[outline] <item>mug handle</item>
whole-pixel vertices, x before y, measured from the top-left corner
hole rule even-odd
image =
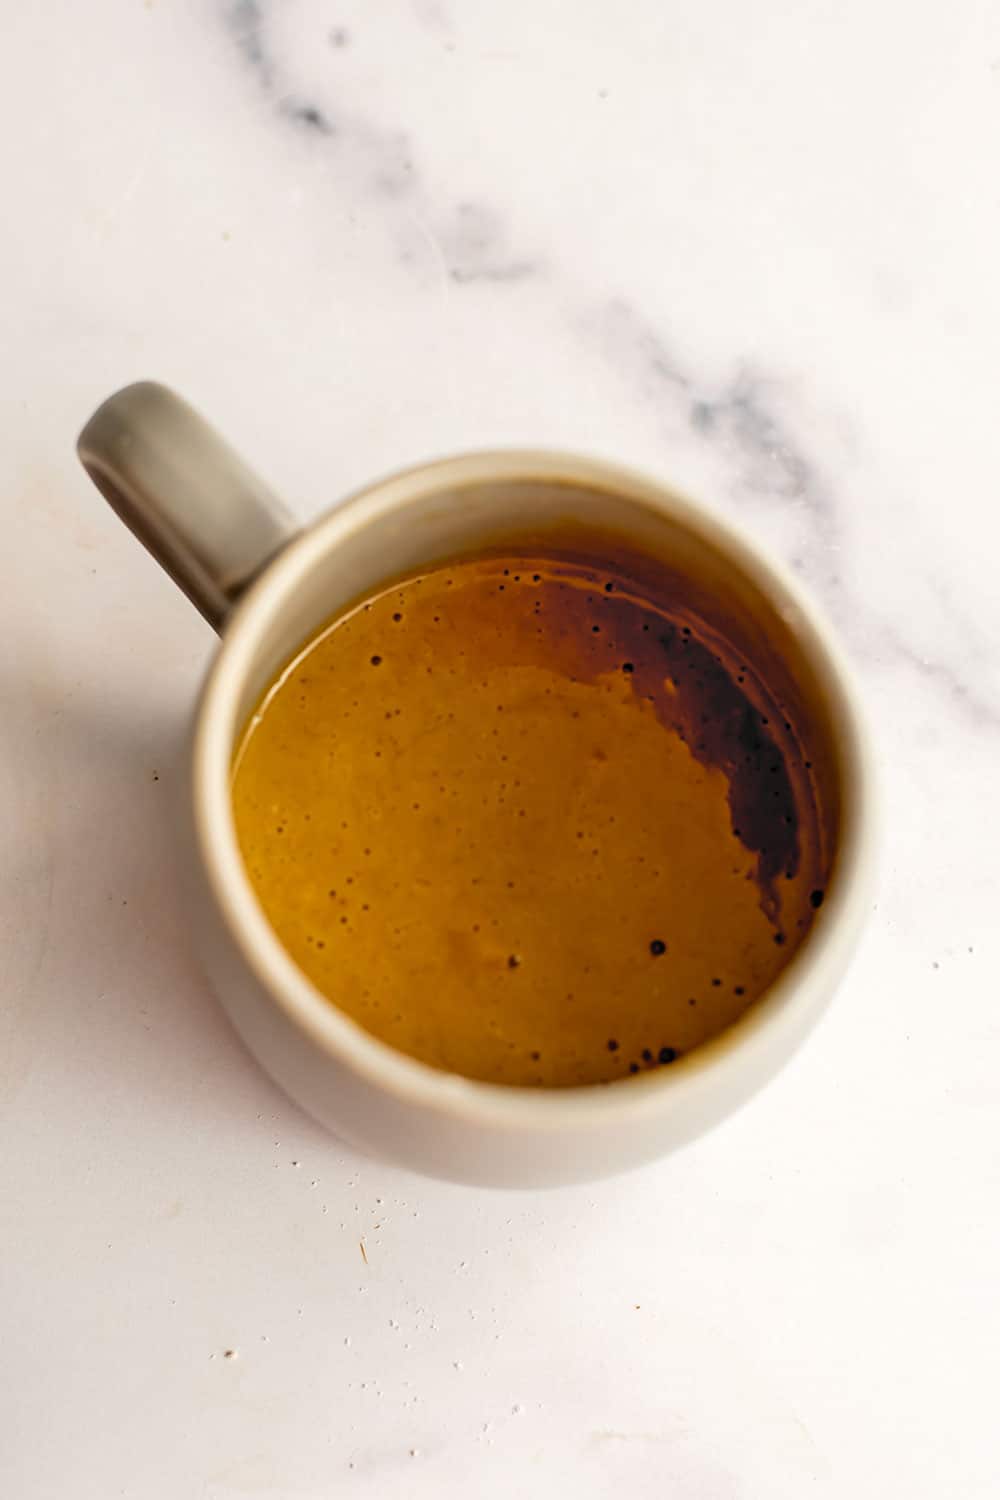
[[[80,433],[76,450],[87,472],[113,509],[215,628],[220,631],[237,600],[261,570],[298,531],[298,525],[271,490],[244,463],[232,448],[184,401],[163,385],[142,381],[119,390],[100,406]]]

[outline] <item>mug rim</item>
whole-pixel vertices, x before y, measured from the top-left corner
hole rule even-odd
[[[717,512],[666,484],[619,464],[578,454],[532,448],[474,451],[407,467],[356,490],[294,535],[248,589],[230,616],[199,697],[191,755],[193,816],[197,848],[217,910],[243,961],[284,1016],[333,1062],[410,1105],[504,1128],[559,1130],[584,1122],[640,1120],[682,1107],[685,1097],[704,1090],[726,1070],[750,1069],[788,1033],[787,1056],[804,1030],[803,1011],[819,1011],[831,986],[823,977],[840,971],[864,918],[875,862],[874,766],[854,674],[825,616],[791,572]],[[436,1069],[375,1037],[318,990],[286,951],[258,902],[238,846],[230,787],[232,749],[242,726],[238,708],[245,682],[282,606],[299,581],[343,539],[378,518],[446,490],[489,482],[544,482],[601,488],[669,518],[714,546],[779,610],[793,612],[800,645],[830,701],[840,756],[840,823],[834,868],[821,919],[768,989],[737,1021],[666,1068],[616,1081],[626,1088],[594,1084],[546,1089],[491,1083]]]

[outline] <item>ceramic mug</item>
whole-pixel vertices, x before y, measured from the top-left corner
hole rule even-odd
[[[290,1096],[337,1135],[371,1153],[425,1173],[472,1183],[523,1186],[588,1180],[643,1163],[696,1136],[734,1110],[776,1073],[817,1020],[846,968],[869,903],[874,844],[871,765],[849,670],[824,621],[791,577],[724,521],[660,483],[588,458],[533,451],[476,453],[418,466],[363,488],[304,529],[194,410],[162,386],[143,382],[118,392],[102,405],[81,433],[78,454],[97,487],[222,636],[195,714],[190,759],[187,882],[193,931],[210,981],[247,1048]],[[244,724],[275,673],[332,614],[384,580],[566,518],[623,536],[641,552],[693,571],[720,600],[748,643],[765,641],[782,680],[777,686],[809,719],[835,853],[823,908],[806,939],[766,994],[733,1026],[670,1067],[620,1084],[547,1090],[494,1085],[438,1071],[377,1040],[320,994],[285,952],[256,899],[238,848],[230,790],[231,759]]]

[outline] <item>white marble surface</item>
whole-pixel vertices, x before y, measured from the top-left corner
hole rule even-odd
[[[996,582],[1000,299],[1000,14],[993,0],[701,0],[464,0],[103,0],[10,6],[4,22],[2,302],[3,505],[0,936],[0,1493],[8,1500],[299,1500],[525,1494],[691,1500],[995,1497],[998,1484],[1000,1069],[1000,604]],[[213,645],[210,633],[99,501],[74,461],[73,438],[94,404],[115,386],[146,374],[172,383],[205,409],[307,517],[381,470],[462,447],[512,442],[574,447],[640,464],[704,495],[795,563],[837,619],[866,682],[885,783],[887,850],[877,913],[851,978],[815,1039],[765,1095],[708,1139],[661,1165],[593,1189],[507,1197],[429,1183],[352,1156],[306,1121],[249,1063],[206,994],[189,955],[172,872],[171,747]]]

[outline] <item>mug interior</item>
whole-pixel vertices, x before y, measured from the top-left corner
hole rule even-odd
[[[231,759],[245,724],[275,675],[330,618],[392,579],[455,558],[503,547],[522,550],[559,541],[593,553],[602,543],[627,550],[637,570],[648,564],[661,587],[665,570],[683,587],[687,604],[708,621],[722,622],[729,645],[747,658],[795,723],[811,762],[829,873],[824,912],[778,979],[736,1024],[668,1069],[613,1089],[591,1086],[538,1091],[461,1079],[464,1090],[512,1096],[509,1107],[572,1108],[570,1095],[596,1095],[624,1106],[626,1095],[689,1086],[695,1075],[791,1006],[809,965],[816,965],[859,898],[858,872],[868,825],[866,755],[845,665],[825,626],[791,577],[761,557],[739,534],[704,510],[630,472],[560,455],[503,452],[459,458],[398,475],[347,500],[294,540],[257,581],[234,613],[206,686],[195,750],[196,819],[203,858],[232,932],[280,998],[322,1044],[404,1087],[439,1087],[447,1077],[371,1036],[317,992],[286,955],[256,901],[237,846],[230,792]]]

